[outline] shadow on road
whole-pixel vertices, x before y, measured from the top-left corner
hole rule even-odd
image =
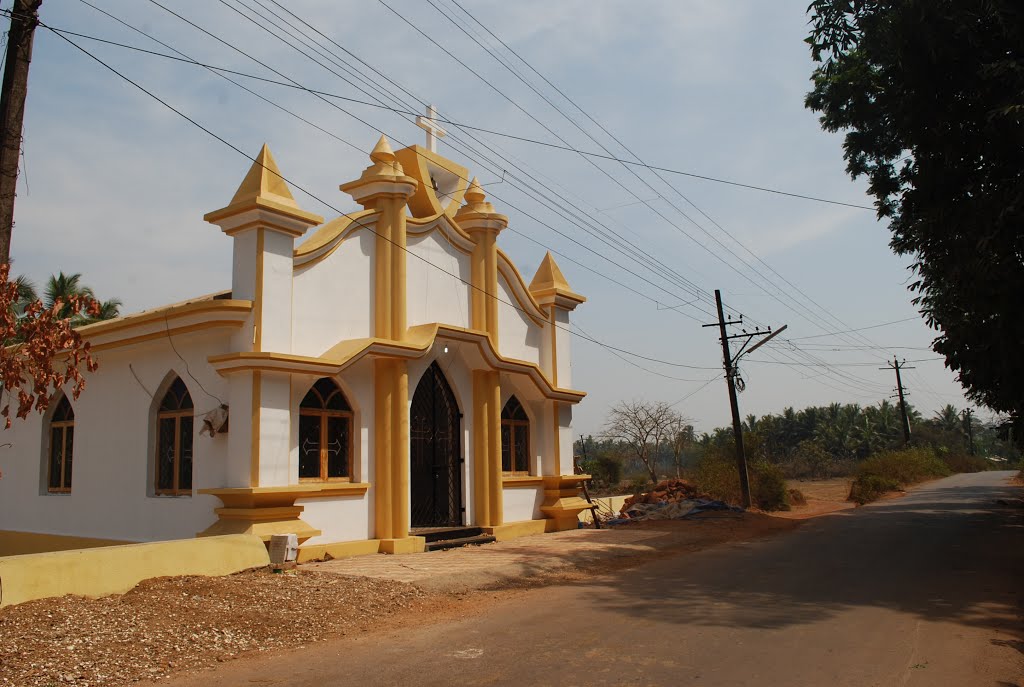
[[[594,603],[628,616],[697,625],[779,628],[821,620],[854,606],[879,606],[924,617],[1021,634],[1024,513],[1021,509],[996,503],[998,499],[1019,499],[1019,490],[1012,487],[953,486],[942,488],[925,488],[897,501],[882,503],[813,522],[791,535],[658,562],[613,575],[606,585],[618,594],[595,590]]]

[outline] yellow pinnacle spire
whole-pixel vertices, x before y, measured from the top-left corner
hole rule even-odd
[[[370,160],[376,163],[389,163],[395,161],[395,155],[386,136],[382,135],[369,155]]]
[[[536,292],[554,289],[561,289],[567,291],[571,290],[565,278],[550,252],[547,252],[530,284],[529,288],[531,292]]]
[[[268,147],[265,143],[231,201],[231,205],[244,201],[259,198],[276,202],[291,207],[298,208],[297,204],[281,174]]]
[[[469,187],[465,193],[464,196],[468,204],[473,204],[482,202],[486,199],[486,195],[483,191],[478,181],[477,177],[474,177],[470,183]]]

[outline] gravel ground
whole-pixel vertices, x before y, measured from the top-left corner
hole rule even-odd
[[[123,685],[145,679],[160,679],[177,672],[209,666],[249,652],[291,648],[333,636],[361,631],[425,598],[425,593],[405,583],[299,570],[278,574],[254,570],[220,578],[196,577],[164,578],[146,581],[124,595],[93,599],[74,597],[39,600],[0,610],[0,686],[58,686]]]

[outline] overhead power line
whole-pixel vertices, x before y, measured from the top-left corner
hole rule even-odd
[[[437,117],[439,123],[544,147],[561,150],[594,158],[735,187],[815,202],[866,210],[875,210],[869,206],[783,190],[671,168],[621,158],[608,154],[581,149],[571,146],[473,125],[463,122]],[[421,113],[321,90],[309,88],[233,69],[178,56],[62,28],[50,26],[53,31],[165,59],[193,65],[286,88],[307,91],[331,98],[388,111],[406,116],[415,117]],[[11,16],[10,10],[1,10],[0,14]]]
[[[233,150],[255,164],[256,159],[172,105],[67,37],[55,32],[53,33],[108,70],[205,133]],[[674,367],[693,369],[712,370],[717,368],[691,365],[659,359],[614,346],[552,322],[554,327],[613,351],[629,355],[638,359]],[[479,291],[505,305],[522,312],[522,308],[473,285],[459,276],[397,244],[392,240],[370,229],[377,236],[383,238],[413,257],[464,283],[468,287]],[[291,186],[321,203],[341,215],[352,219],[351,215],[337,208],[289,178],[277,174],[280,178]],[[44,28],[49,28],[44,25],[40,24]]]
[[[310,92],[315,92],[310,89],[308,89],[304,87],[299,84],[299,85],[294,86],[292,87],[303,89],[301,90],[306,90]],[[828,366],[828,364],[823,362],[822,361],[822,366],[827,368]],[[266,6],[261,3],[257,2],[257,4],[260,4],[260,6]],[[191,61],[195,62],[195,60],[181,60],[184,61]],[[509,204],[510,206],[514,208],[516,206],[512,206],[512,204],[510,203]],[[344,112],[349,115],[351,114],[346,112],[348,111],[341,111]],[[312,57],[307,54],[306,56],[312,58]],[[329,207],[331,206],[328,204],[324,204],[326,205]],[[369,125],[367,126],[372,126],[365,122],[364,123]],[[273,3],[275,4],[279,4],[280,7],[280,3]],[[404,112],[411,112],[409,111],[401,111]],[[153,4],[158,4],[159,7],[159,3],[155,3]],[[550,227],[550,225],[549,224],[549,228],[552,228],[554,227]],[[852,380],[856,378],[850,378]],[[347,144],[351,145],[351,143],[349,143]],[[353,145],[353,147],[358,147]],[[563,257],[565,257],[564,254],[563,255],[562,253]],[[795,362],[795,367],[797,367]],[[495,198],[498,198],[496,195]],[[666,362],[664,361],[659,361],[662,362]],[[394,83],[393,81],[390,83]],[[233,82],[231,83],[235,83],[237,82]],[[447,120],[445,121],[449,121],[451,120]],[[345,142],[347,143],[347,141],[343,141]],[[653,361],[657,361],[656,359]],[[391,81],[390,79],[387,80]],[[393,109],[396,110],[397,112],[397,109]],[[320,130],[324,131],[323,129]],[[571,258],[567,258],[570,259],[571,261]],[[295,14],[293,13],[292,13],[293,15]],[[375,70],[374,70],[375,72],[377,71]],[[380,74],[379,71],[378,74]],[[575,262],[574,259],[573,262]],[[629,353],[629,351],[626,352]],[[265,99],[267,98],[262,98]],[[310,122],[305,122],[308,123]],[[375,128],[377,127],[372,127]],[[308,24],[307,26],[309,26]],[[219,38],[218,40],[220,40]],[[243,54],[245,54],[244,52]],[[323,54],[322,52],[321,54]],[[335,63],[337,63],[336,61]],[[372,67],[371,69],[373,69]],[[340,76],[339,74],[338,76]],[[349,83],[351,83],[350,81]],[[252,92],[251,90],[250,92]],[[356,119],[358,119],[357,117]],[[304,119],[303,121],[305,121]],[[359,121],[361,121],[360,119]],[[315,126],[314,124],[313,126]],[[318,126],[317,128],[319,128]],[[538,221],[540,221],[539,219]],[[542,221],[541,223],[543,223]],[[579,262],[578,264],[580,264]],[[656,300],[655,302],[657,302]],[[515,307],[514,305],[513,307]],[[528,213],[527,214],[528,216]]]

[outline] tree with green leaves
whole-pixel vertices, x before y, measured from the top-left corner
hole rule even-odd
[[[98,306],[90,311],[72,312],[71,302],[77,297],[91,301],[97,300],[91,287],[84,284],[80,273],[66,274],[61,271],[56,275],[52,275],[47,279],[42,300],[43,305],[47,310],[57,307],[56,316],[60,319],[70,319],[72,326],[80,326],[91,323],[114,318],[119,316],[122,302],[116,298],[98,302]],[[18,287],[18,299],[16,307],[23,308],[27,304],[40,299],[35,286],[27,277],[19,276],[15,282]]]
[[[1024,419],[1024,358],[1018,349],[1024,336],[1024,168],[1024,4],[1019,0],[815,0],[809,5],[811,55],[818,64],[805,105],[821,114],[821,127],[830,132],[845,132],[844,148],[848,174],[867,178],[879,218],[890,222],[894,252],[912,257],[914,302],[938,335],[933,344],[976,402]]]

